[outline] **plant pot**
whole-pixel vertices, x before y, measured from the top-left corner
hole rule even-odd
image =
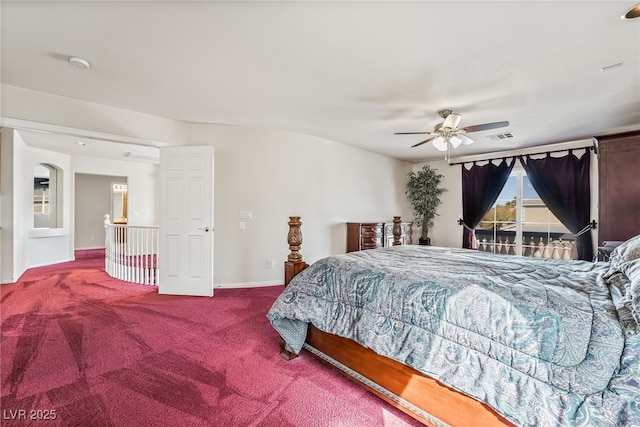
[[[422,245],[431,245],[431,241],[430,237],[424,238],[420,237],[419,240],[419,244]]]

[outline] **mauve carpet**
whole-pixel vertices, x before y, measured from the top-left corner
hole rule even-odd
[[[76,261],[28,270],[18,282],[1,286],[0,314],[1,326],[1,399],[0,422],[1,426],[164,426],[398,426],[419,425],[414,420],[354,384],[306,352],[288,363],[279,357],[278,336],[266,318],[266,313],[281,290],[281,286],[245,289],[217,289],[213,298],[158,295],[156,288],[122,282],[111,278],[104,272],[104,255],[102,251],[77,252]]]

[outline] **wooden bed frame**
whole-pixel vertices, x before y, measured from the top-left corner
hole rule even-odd
[[[431,426],[509,426],[513,425],[486,405],[444,385],[417,370],[391,359],[380,355],[362,346],[351,340],[321,331],[310,324],[304,348],[324,361],[337,368],[350,379],[363,386],[389,403],[426,425]],[[293,277],[308,266],[303,260],[299,251],[302,243],[301,222],[299,216],[290,217],[288,237],[290,253],[285,264],[285,287]],[[400,217],[394,217],[394,244],[400,244]],[[281,356],[286,360],[290,360],[298,356],[285,349],[284,341],[280,340]]]

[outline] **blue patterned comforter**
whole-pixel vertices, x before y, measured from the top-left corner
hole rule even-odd
[[[466,394],[486,403],[517,425],[623,426],[640,425],[640,335],[624,328],[619,321],[607,286],[602,280],[608,264],[495,255],[471,250],[417,246],[396,246],[387,248],[357,252],[322,259],[297,275],[276,301],[267,316],[293,352],[298,353],[303,346],[308,322],[324,331],[351,339],[379,353],[411,366]]]

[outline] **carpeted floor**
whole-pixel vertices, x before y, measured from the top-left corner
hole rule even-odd
[[[76,261],[29,270],[19,282],[0,286],[1,356],[0,374],[1,390],[0,425],[5,426],[277,426],[399,426],[419,425],[406,415],[365,391],[306,353],[289,363],[279,358],[278,337],[265,316],[282,287],[216,290],[213,298],[158,295],[155,287],[125,283],[108,277],[103,270],[104,256],[100,250],[77,253]]]

